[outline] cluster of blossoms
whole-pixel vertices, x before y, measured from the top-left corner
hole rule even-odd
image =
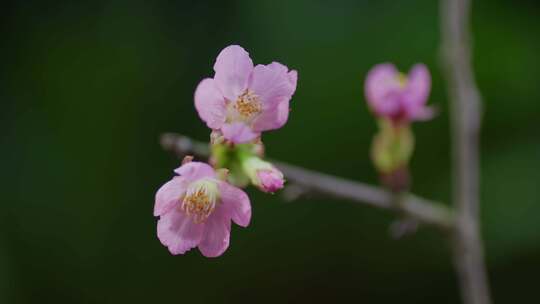
[[[157,232],[159,240],[174,254],[182,254],[197,246],[204,256],[213,257],[220,256],[228,248],[232,221],[241,227],[247,227],[251,219],[251,206],[249,198],[242,188],[252,184],[264,192],[272,193],[284,187],[284,176],[275,166],[264,160],[264,146],[261,139],[262,132],[280,128],[286,123],[289,113],[289,103],[296,89],[297,72],[277,62],[266,65],[254,65],[248,53],[240,46],[231,45],[221,51],[214,65],[215,77],[203,79],[196,89],[194,97],[195,106],[200,117],[212,131],[210,136],[211,154],[209,164],[192,161],[193,157],[186,157],[179,168],[173,171],[177,174],[157,191],[154,209],[154,215],[159,217]],[[408,164],[414,148],[414,139],[410,126],[413,121],[430,119],[435,112],[426,105],[431,86],[430,73],[423,64],[415,65],[407,75],[400,73],[391,63],[376,65],[368,74],[365,84],[365,93],[369,108],[379,120],[380,129],[374,138],[371,152],[373,161],[381,176],[382,182],[394,192],[406,191],[408,184]]]
[[[251,217],[251,205],[248,195],[240,188],[252,184],[263,191],[272,193],[284,187],[284,176],[277,168],[263,159],[264,147],[261,140],[261,132],[280,128],[286,123],[289,113],[289,103],[296,89],[297,72],[277,62],[266,65],[254,65],[248,53],[241,46],[231,45],[222,50],[218,56],[214,65],[215,77],[202,79],[195,92],[195,106],[200,117],[211,130],[211,152],[210,164],[192,161],[192,157],[187,157],[175,171],[177,175],[158,190],[155,201],[154,215],[159,217],[157,232],[159,240],[173,254],[182,254],[197,246],[203,255],[209,257],[221,256],[229,245],[231,220],[241,227],[248,227]]]
[[[408,165],[414,149],[414,138],[410,125],[413,121],[428,120],[434,116],[434,110],[426,105],[431,86],[431,78],[427,67],[421,63],[413,66],[408,75],[402,74],[390,63],[378,64],[370,70],[365,81],[365,96],[369,107],[379,121],[379,131],[374,138],[371,152],[371,156],[375,166],[379,172],[383,183],[392,190],[396,192],[405,191],[409,185]]]

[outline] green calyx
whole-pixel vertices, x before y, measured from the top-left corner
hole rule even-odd
[[[250,182],[250,178],[243,165],[245,161],[256,156],[257,152],[257,144],[236,144],[232,145],[227,143],[217,143],[212,145],[211,150],[212,157],[211,158],[216,168],[224,168],[228,169],[228,173],[227,180],[231,183],[239,187],[244,187]]]
[[[411,157],[414,150],[414,137],[409,124],[396,124],[387,119],[381,119],[379,122],[379,131],[375,136],[372,143],[371,155],[373,163],[378,171],[383,174],[387,174],[408,166]]]
[[[258,170],[272,170],[275,168],[270,163],[263,160],[257,156],[250,156],[242,160],[242,165],[244,172],[250,179],[251,183],[256,186],[260,186],[260,181],[257,175]]]

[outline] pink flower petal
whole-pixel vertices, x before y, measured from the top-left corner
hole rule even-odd
[[[186,190],[187,186],[187,182],[184,177],[176,176],[171,180],[160,187],[156,194],[155,199],[154,212],[153,210],[154,216],[160,216],[170,211],[174,207],[178,205],[181,198],[184,194]]]
[[[206,177],[211,178],[215,178],[215,172],[213,168],[209,165],[205,163],[201,162],[191,162],[184,164],[173,171],[183,177],[189,182]]]
[[[194,98],[195,100],[195,106],[201,119],[206,122],[207,126],[212,129],[219,129],[225,121],[226,117],[226,108],[225,99],[216,85],[214,79],[206,78],[200,82],[196,90]]]
[[[260,136],[260,132],[254,132],[249,126],[242,122],[235,122],[233,123],[227,123],[222,126],[221,130],[225,139],[237,144],[244,143],[251,141]]]
[[[284,187],[284,180],[283,175],[280,171],[275,168],[269,170],[260,170],[257,174],[260,181],[260,189],[264,192],[273,193],[280,189]]]
[[[386,116],[392,116],[397,114],[401,110],[399,93],[401,90],[401,85],[398,78],[399,73],[395,66],[388,63],[376,65],[368,73],[365,84],[365,92],[367,101],[372,110],[379,115]]]
[[[288,77],[291,84],[295,89],[297,85],[298,74],[296,70],[292,70],[288,73]]]
[[[159,239],[164,246],[167,246],[172,255],[183,254],[187,251],[199,245],[204,231],[204,224],[196,224],[182,212],[178,208],[174,208],[169,212],[161,216],[158,222],[157,229],[157,234]]]
[[[249,78],[253,69],[253,63],[247,52],[241,47],[237,45],[231,45],[222,50],[218,56],[214,65],[215,74],[214,79],[222,93],[228,100],[233,101],[247,88]]]
[[[231,225],[230,219],[225,215],[223,206],[218,206],[206,221],[204,234],[202,239],[198,246],[202,254],[207,257],[216,257],[221,255],[225,252],[229,245]]]
[[[407,104],[424,105],[428,98],[430,92],[431,86],[431,78],[428,68],[423,64],[417,64],[412,67],[409,73],[407,80],[407,84],[405,90],[405,101]]]
[[[290,110],[289,105],[289,99],[284,99],[275,106],[262,112],[259,116],[254,119],[252,127],[254,131],[259,132],[278,129],[280,128],[287,122]]]
[[[225,182],[220,182],[219,185],[221,200],[224,208],[224,212],[238,225],[243,227],[247,227],[249,225],[251,217],[251,210],[250,199],[244,191]]]
[[[294,80],[296,74],[288,75],[288,67],[276,62],[274,62],[268,65],[257,65],[253,70],[252,76],[250,81],[249,88],[251,90],[258,96],[263,105],[263,110],[274,108],[278,103],[286,99],[290,99],[294,93],[296,88],[296,83]]]

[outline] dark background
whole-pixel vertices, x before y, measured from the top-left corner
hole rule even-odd
[[[256,64],[278,60],[299,71],[299,81],[288,125],[264,136],[268,154],[274,158],[348,178],[374,183],[378,181],[367,154],[376,126],[365,105],[362,84],[366,73],[372,65],[389,60],[405,71],[415,62],[425,62],[433,73],[433,90],[429,101],[441,111],[432,122],[414,124],[417,146],[412,164],[415,193],[447,203],[450,197],[448,101],[439,58],[439,22],[437,1],[191,1],[117,1],[16,1],[1,10],[0,143],[1,200],[0,207],[0,303],[218,303],[345,302],[349,300],[362,303],[459,303],[459,293],[448,246],[438,233],[426,228],[405,239],[393,240],[387,230],[395,217],[387,213],[347,202],[322,199],[284,203],[278,195],[266,195],[249,188],[253,209],[252,225],[246,230],[234,226],[230,249],[219,259],[206,259],[196,249],[183,256],[171,256],[155,236],[156,220],[152,215],[155,190],[170,177],[179,160],[159,148],[158,137],[162,132],[180,132],[200,140],[208,140],[209,131],[197,116],[192,101],[195,86],[204,77],[212,75],[212,65],[220,49],[235,42],[248,49]],[[536,303],[540,265],[540,142],[538,125],[540,116],[540,4],[536,1],[474,1],[473,23],[476,77],[486,103],[482,140],[482,225],[495,303]]]

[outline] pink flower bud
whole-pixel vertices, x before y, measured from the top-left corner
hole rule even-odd
[[[282,173],[270,163],[263,160],[255,156],[251,156],[243,160],[242,165],[243,169],[245,173],[250,179],[253,185],[257,187],[264,192],[268,192],[272,193],[284,187],[284,177]]]
[[[265,169],[257,171],[257,176],[260,182],[260,189],[264,192],[268,192],[272,193],[284,187],[284,181],[283,174],[277,169],[274,168],[269,170]]]

